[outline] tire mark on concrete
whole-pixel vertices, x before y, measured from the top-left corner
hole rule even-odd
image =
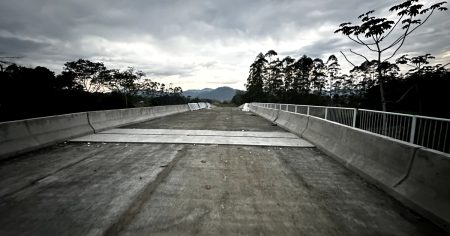
[[[167,164],[162,167],[163,169],[157,176],[154,181],[152,181],[143,188],[143,189],[130,204],[126,211],[119,216],[116,222],[106,229],[103,235],[118,235],[126,228],[139,212],[142,207],[151,197],[154,191],[160,184],[168,175],[181,158],[183,156],[187,153],[187,146],[183,146],[183,148],[179,150],[173,159]]]
[[[90,154],[87,156],[86,157],[74,162],[62,167],[50,173],[46,174],[31,181],[27,184],[13,191],[0,196],[0,199],[8,198],[9,197],[28,188],[33,186],[42,180],[58,173],[64,170],[72,167],[88,159],[93,157],[102,152],[106,150],[101,150]]]

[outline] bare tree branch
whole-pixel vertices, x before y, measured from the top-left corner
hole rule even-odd
[[[343,55],[347,62],[349,62],[352,66],[356,67],[346,56],[342,51],[339,52]]]
[[[381,36],[380,42],[390,35],[396,27],[403,17],[403,14],[397,21],[388,33],[382,37]]]
[[[375,45],[376,43],[377,42],[372,43],[368,43],[363,41],[363,40],[359,38],[359,35],[356,35],[357,39],[362,43],[366,45]]]
[[[401,42],[400,46],[395,50],[393,54],[384,60],[385,62],[393,57],[394,57],[398,50],[400,49],[404,42],[407,36],[409,35],[422,25],[430,18],[434,11],[434,9],[433,9],[424,20],[410,31],[409,32],[409,28],[411,24],[409,24],[407,29],[406,29],[404,34],[397,39],[394,43],[382,50],[384,51],[389,49],[390,48],[391,48],[400,42]],[[412,17],[409,18],[412,19]]]
[[[377,50],[370,48],[369,45],[374,45],[376,44],[376,40],[375,43],[367,43],[361,40],[358,35],[356,36],[357,38],[361,43],[361,45],[363,45],[367,47],[370,51],[377,52]]]
[[[353,51],[350,49],[350,52],[354,53],[354,54],[359,56],[363,58],[368,62],[370,61],[367,59],[368,58],[363,55]]]

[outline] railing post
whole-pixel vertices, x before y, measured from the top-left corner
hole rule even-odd
[[[328,107],[325,107],[325,120],[327,120]]]
[[[307,106],[307,114],[309,117],[310,113],[310,106]]]
[[[418,117],[414,116],[412,118],[411,128],[410,137],[410,141],[408,142],[413,143],[414,143],[415,134],[416,126],[417,118]]]
[[[357,112],[357,110],[355,107],[353,117],[353,122],[352,126],[355,127],[356,127]]]
[[[298,113],[298,107],[299,106],[295,105],[295,113]]]

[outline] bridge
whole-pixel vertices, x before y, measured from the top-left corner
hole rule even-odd
[[[196,104],[89,112],[0,123],[0,235],[448,235],[450,214],[450,155],[366,131],[357,128],[294,111],[256,103],[250,104],[247,112],[238,108],[218,107],[210,108],[208,104]]]

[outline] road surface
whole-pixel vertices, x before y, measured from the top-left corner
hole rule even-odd
[[[307,145],[294,145],[290,147],[261,146],[237,144],[231,145],[212,144],[157,143],[152,135],[154,143],[136,142],[67,142],[34,152],[0,163],[0,235],[335,235],[446,235],[443,231],[413,212],[315,148]],[[240,111],[236,108],[213,108],[215,109],[183,113],[123,127],[138,133],[155,132],[162,129],[171,129],[169,133],[186,131],[185,140],[189,140],[190,135],[225,134],[221,131],[258,132],[263,136],[275,134],[283,138],[292,138],[289,133],[261,118],[250,113]]]

